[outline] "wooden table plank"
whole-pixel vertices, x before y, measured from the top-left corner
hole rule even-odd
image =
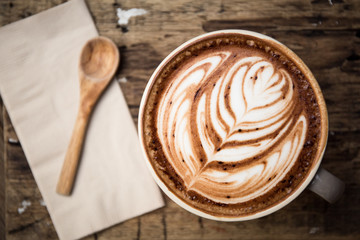
[[[5,148],[4,139],[3,116],[4,108],[3,103],[1,97],[0,100],[0,150],[0,200],[0,211],[0,239],[5,239],[6,232],[5,229],[5,215],[6,211],[5,194],[5,185],[6,187],[5,179],[6,181],[5,174],[5,161],[3,160],[5,156],[5,151],[4,153]]]
[[[224,223],[203,219],[187,212],[165,197],[167,203],[166,207],[140,217],[135,218],[88,237],[85,239],[360,239],[360,228],[358,223],[360,219],[360,128],[360,2],[356,0],[319,0],[303,1],[299,0],[219,1],[215,0],[207,1],[183,0],[179,1],[109,0],[86,0],[100,34],[112,38],[121,50],[121,65],[117,75],[132,116],[136,124],[141,95],[151,74],[164,57],[184,41],[205,32],[228,28],[246,29],[260,32],[273,37],[284,43],[300,56],[313,72],[323,91],[328,106],[330,129],[328,145],[322,165],[345,181],[347,187],[343,198],[336,204],[330,205],[309,191],[305,191],[293,202],[281,210],[269,216],[257,220],[234,223]],[[5,109],[0,116],[0,131],[5,141],[0,140],[0,190],[0,240],[4,235],[9,239],[53,239],[57,236],[45,206],[41,204],[42,199],[28,165],[20,144],[16,143],[17,138]],[[1,0],[0,5],[0,26],[4,25],[37,13],[64,2],[60,0]],[[142,8],[149,12],[145,15],[130,19],[129,24],[122,28],[117,25],[116,11],[119,7],[123,9]],[[24,200],[32,203],[21,215],[18,211]],[[10,137],[13,143],[8,142]]]

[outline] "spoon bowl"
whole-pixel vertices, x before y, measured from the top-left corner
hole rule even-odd
[[[80,93],[80,103],[78,113],[73,132],[63,164],[56,190],[59,194],[66,195],[70,195],[71,194],[77,170],[87,126],[90,118],[91,113],[97,101],[113,77],[119,64],[119,52],[117,47],[110,39],[103,37],[97,37],[88,41],[84,46],[81,53],[79,65]]]
[[[106,38],[102,37],[98,37],[87,42],[84,47],[81,54],[79,68],[87,78],[92,80],[97,81],[105,79],[111,79],[111,77],[116,71],[119,60],[119,55],[118,50],[114,43],[110,40]]]

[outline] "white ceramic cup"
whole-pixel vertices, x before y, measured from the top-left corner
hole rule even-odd
[[[169,54],[159,65],[152,75],[147,85],[142,97],[139,113],[138,128],[139,137],[147,166],[156,182],[166,195],[180,206],[194,214],[209,219],[223,221],[241,221],[254,219],[262,217],[272,213],[282,208],[295,199],[301,192],[307,188],[322,197],[329,202],[333,203],[339,199],[343,193],[345,187],[343,182],[333,175],[324,169],[319,167],[326,147],[328,134],[328,117],[325,102],[320,88],[312,73],[299,57],[287,47],[276,40],[262,34],[250,31],[240,30],[222,30],[220,31],[212,32],[198,36],[184,43]],[[143,125],[144,107],[151,92],[154,83],[158,74],[170,60],[180,52],[200,40],[219,36],[229,33],[249,36],[272,42],[271,43],[274,47],[283,52],[291,59],[308,79],[314,91],[320,107],[321,119],[321,125],[322,127],[320,140],[313,166],[306,178],[302,182],[298,188],[282,201],[275,205],[262,211],[255,213],[251,215],[235,217],[218,217],[201,211],[188,204],[171,192],[161,179],[157,175],[146,152],[143,137]]]

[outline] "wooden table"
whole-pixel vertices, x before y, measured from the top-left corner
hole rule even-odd
[[[328,239],[360,239],[360,59],[360,2],[356,0],[317,0],[247,1],[217,0],[205,1],[183,0],[179,1],[107,0],[86,0],[100,34],[109,37],[115,41],[120,48],[122,57],[121,67],[117,77],[128,79],[119,83],[124,93],[133,118],[136,124],[141,95],[151,74],[164,57],[178,45],[197,35],[214,30],[231,28],[257,31],[273,37],[284,43],[299,55],[312,70],[322,89],[328,106],[330,129],[328,146],[322,165],[346,182],[346,190],[344,196],[337,204],[330,205],[309,191],[303,192],[300,197],[278,212],[263,218],[246,222],[226,223],[207,220],[188,213],[166,198],[166,207],[128,221],[87,237],[86,239]],[[21,147],[2,102],[0,108],[0,134],[4,136],[0,141],[0,239],[56,239],[57,235],[32,175]],[[0,0],[0,26],[22,19],[57,5],[65,1],[57,0]],[[131,18],[126,28],[117,25],[116,10],[119,6],[123,9],[140,8],[148,11],[147,15]],[[24,199],[32,204],[20,215],[18,211]]]

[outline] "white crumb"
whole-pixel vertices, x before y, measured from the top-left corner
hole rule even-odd
[[[8,142],[14,144],[18,144],[19,142],[19,140],[14,138],[11,138],[11,136],[8,140]]]
[[[314,234],[318,232],[319,231],[319,227],[313,227],[309,230],[309,234]]]
[[[31,206],[31,202],[26,200],[23,200],[21,204],[22,204],[22,207],[18,208],[18,213],[21,214],[26,210],[28,206]]]
[[[118,8],[117,11],[117,15],[119,19],[118,22],[119,25],[127,25],[129,21],[130,18],[133,17],[143,15],[147,13],[147,11],[143,9],[134,8],[127,10],[123,10],[120,8]]]
[[[46,206],[46,205],[43,199],[42,198],[39,202],[41,206]]]
[[[126,77],[122,77],[118,79],[118,82],[122,83],[126,83],[128,81]]]

